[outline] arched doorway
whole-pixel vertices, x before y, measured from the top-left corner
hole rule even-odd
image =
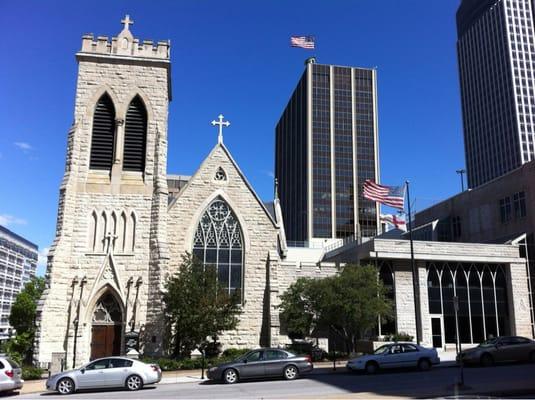
[[[106,292],[101,297],[96,304],[92,317],[91,360],[102,357],[120,355],[122,326],[122,311],[116,299],[110,292]]]

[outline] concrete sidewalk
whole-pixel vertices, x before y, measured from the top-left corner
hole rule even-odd
[[[184,383],[201,382],[208,379],[207,378],[201,379],[201,372],[200,368],[195,370],[163,371],[162,378],[160,384],[171,384]],[[315,362],[312,374],[319,374],[340,373],[347,372],[345,367],[347,360],[336,361],[336,372],[333,368],[333,362],[329,361]],[[45,385],[46,379],[41,379],[39,380],[25,381],[23,388],[18,392],[21,394],[26,394],[42,392],[46,390],[46,386]],[[455,352],[439,352],[441,363],[434,368],[452,367],[456,365],[455,358]]]

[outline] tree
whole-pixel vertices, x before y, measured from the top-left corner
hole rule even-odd
[[[328,328],[344,340],[348,352],[355,351],[357,341],[362,338],[376,326],[379,315],[387,319],[392,317],[392,303],[386,296],[386,290],[378,277],[378,271],[373,265],[363,266],[347,265],[340,273],[334,276],[321,279],[300,279],[289,287],[287,292],[281,296],[281,317],[287,325],[290,332],[298,332],[306,337],[314,328]]]
[[[296,282],[289,287],[281,296],[281,310],[280,317],[286,328],[290,339],[303,339],[310,335],[312,329],[314,316],[311,307],[311,301],[313,294],[311,290],[315,281],[310,278],[299,278]]]
[[[17,296],[12,306],[9,318],[9,322],[16,332],[16,336],[8,341],[5,346],[5,351],[14,358],[31,364],[33,352],[33,346],[35,334],[35,324],[37,304],[45,288],[45,280],[41,277],[33,277],[30,281],[26,283],[23,289]]]
[[[239,321],[237,317],[240,312],[240,308],[237,301],[237,297],[231,296],[220,286],[215,269],[206,267],[190,254],[186,254],[183,259],[178,272],[169,279],[166,284],[166,291],[163,297],[167,326],[167,334],[170,339],[168,345],[169,349],[174,357],[188,357],[195,348],[205,346],[209,337],[215,340],[222,331],[234,329]]]

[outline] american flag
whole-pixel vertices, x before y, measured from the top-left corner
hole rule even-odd
[[[315,42],[314,37],[310,36],[291,36],[291,46],[294,47],[298,47],[306,49],[314,49],[315,47]]]
[[[370,180],[366,180],[363,186],[363,196],[368,199],[378,202],[382,204],[403,210],[404,208],[405,186],[391,186],[381,185],[374,182]]]
[[[380,214],[380,220],[384,222],[386,222],[405,232],[407,231],[407,227],[406,223],[404,219],[395,215],[389,214]]]

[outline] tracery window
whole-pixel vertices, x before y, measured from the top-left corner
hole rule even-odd
[[[209,205],[200,220],[195,234],[193,246],[193,255],[199,259],[206,268],[208,266],[216,268],[219,283],[223,289],[231,295],[236,294],[239,300],[242,300],[243,253],[243,238],[240,225],[234,213],[223,199],[218,197]]]
[[[102,325],[109,325],[119,323],[121,322],[121,310],[117,302],[114,297],[111,293],[107,293],[107,294],[101,297],[98,302],[93,313],[92,322],[93,324]]]
[[[222,167],[219,167],[216,172],[214,178],[217,181],[226,181],[227,179],[226,174]]]

